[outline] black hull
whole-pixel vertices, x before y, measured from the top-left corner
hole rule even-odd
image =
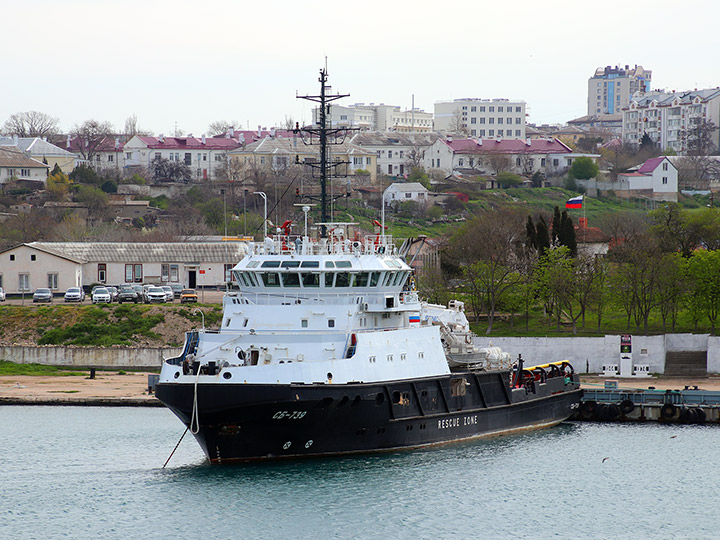
[[[487,373],[463,373],[440,377],[378,384],[316,385],[271,385],[199,384],[197,397],[199,429],[195,436],[211,463],[362,453],[428,446],[550,426],[566,420],[579,405],[582,393],[576,378],[567,384],[562,378],[550,379],[528,391],[524,388],[510,389],[507,383],[509,371]],[[191,423],[194,386],[190,384],[159,383],[155,393],[187,426]]]

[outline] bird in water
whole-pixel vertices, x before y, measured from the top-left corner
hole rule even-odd
[[[610,459],[609,457],[604,457],[602,461],[603,464],[604,462]]]
[[[677,437],[677,435],[674,435],[669,438],[672,439],[673,439]]]

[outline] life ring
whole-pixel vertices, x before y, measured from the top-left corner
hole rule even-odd
[[[660,414],[662,418],[671,418],[676,415],[677,409],[674,405],[670,403],[665,403],[662,407],[660,411]]]
[[[466,334],[465,340],[466,344],[472,344],[472,342],[473,340],[471,335],[469,333],[467,336]]]
[[[633,401],[629,399],[624,399],[620,404],[620,409],[623,414],[627,414],[631,413],[634,409],[635,405]]]
[[[385,246],[379,246],[377,249],[377,253],[382,254],[386,253],[385,252]]]

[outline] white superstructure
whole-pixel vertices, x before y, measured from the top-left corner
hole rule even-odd
[[[226,294],[220,331],[200,333],[193,350],[186,350],[188,363],[215,364],[203,377],[216,377],[218,382],[267,384],[376,382],[434,376],[450,373],[437,326],[421,322],[419,298],[410,285],[411,269],[398,254],[389,235],[372,235],[361,238],[350,233],[350,224],[328,224],[327,238],[312,240],[307,236],[279,235],[250,246],[249,253],[233,268],[232,275],[240,290]],[[165,364],[161,379],[194,382],[197,376],[181,365]]]

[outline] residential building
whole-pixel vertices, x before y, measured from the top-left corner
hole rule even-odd
[[[397,132],[401,133],[418,132],[429,132],[433,130],[433,115],[417,108],[403,110],[398,106],[372,103],[368,104],[358,103],[349,106],[331,105],[330,110],[329,123],[330,127],[353,127],[361,130]],[[317,107],[313,112],[313,120],[316,124],[320,121]]]
[[[599,114],[587,115],[568,121],[568,125],[587,129],[595,133],[621,135],[622,129],[622,111],[620,110],[613,114]]]
[[[594,75],[588,81],[588,106],[587,115],[616,114],[629,104],[631,98],[635,92],[646,92],[650,91],[652,71],[646,70],[640,66],[636,65],[632,68],[626,64],[624,68],[608,66],[597,68]]]
[[[198,180],[211,180],[215,179],[219,170],[225,166],[229,152],[242,146],[236,139],[223,137],[212,137],[208,138],[204,135],[200,138],[190,136],[186,137],[166,137],[162,135],[154,137],[136,135],[126,142],[123,149],[125,169],[129,172],[134,168],[144,168],[149,169],[153,160],[158,157],[172,161],[181,162],[190,167],[193,179]]]
[[[119,136],[106,136],[94,143],[91,151],[88,147],[88,141],[77,137],[72,137],[68,134],[65,144],[68,151],[73,153],[76,157],[76,164],[84,163],[90,166],[99,174],[108,175],[119,177],[124,173],[124,145]],[[83,155],[89,157],[89,159],[83,159]]]
[[[678,202],[678,170],[671,160],[664,156],[647,159],[645,162],[618,175],[617,181],[610,181],[606,182],[594,180],[577,180],[578,184],[585,186],[589,195],[595,196],[604,192],[612,191],[617,197],[626,198],[640,198],[658,201],[667,201]]]
[[[588,219],[585,217],[578,217],[577,224],[574,226],[578,253],[589,256],[597,257],[607,255],[611,238],[598,227],[592,227],[588,226]]]
[[[394,183],[384,190],[383,195],[383,200],[387,205],[395,202],[403,203],[401,202],[413,201],[422,204],[427,204],[429,191],[421,184],[416,182],[408,182],[406,183]]]
[[[563,173],[571,166],[574,159],[581,156],[585,156],[597,159],[599,155],[574,152],[559,140],[553,138],[520,140],[512,139],[448,139],[439,139],[426,151],[424,162],[426,169],[440,169],[448,175],[493,175],[501,171],[506,171],[529,175],[537,171],[543,172],[547,176],[556,176]]]
[[[35,137],[21,138],[14,136],[12,137],[0,137],[0,146],[16,146],[22,150],[28,156],[47,165],[51,173],[57,164],[65,174],[69,174],[75,168],[76,160],[76,156],[71,152],[55,145],[42,138]]]
[[[44,187],[49,171],[49,166],[37,160],[27,156],[25,152],[16,146],[0,146],[0,185],[18,181],[28,181],[41,184]]]
[[[422,166],[425,152],[441,136],[436,133],[393,133],[374,131],[363,131],[353,136],[352,143],[367,151],[376,155],[377,173],[398,177],[406,176],[411,170],[413,166]]]
[[[301,136],[289,138],[281,136],[267,136],[261,140],[251,143],[228,152],[228,158],[239,163],[267,170],[276,175],[284,175],[290,167],[308,163],[314,163],[318,161],[319,145],[305,145]],[[377,176],[377,159],[375,153],[364,149],[352,143],[347,139],[340,144],[331,145],[330,150],[332,160],[336,162],[347,163],[335,168],[338,175],[342,176],[346,174],[357,184],[374,183]]]
[[[170,284],[174,283],[193,288],[220,286],[229,280],[231,268],[245,255],[247,247],[245,242],[189,242],[156,244],[146,243],[31,242],[0,251],[0,284],[9,294],[30,293],[39,287],[48,287],[58,294],[73,286],[90,286],[97,283],[116,285],[127,283],[149,283]]]
[[[636,95],[623,110],[622,139],[624,143],[638,145],[646,132],[650,138],[661,150],[672,149],[679,154],[684,154],[693,148],[693,140],[697,135],[698,127],[714,125],[714,129],[708,135],[712,148],[704,148],[705,153],[720,147],[718,126],[720,126],[720,87],[716,88],[678,92],[665,92],[659,91]]]
[[[444,101],[436,102],[434,106],[435,130],[452,133],[463,131],[472,137],[484,138],[525,139],[526,135],[526,102],[504,99],[492,99],[464,98],[451,101]]]

